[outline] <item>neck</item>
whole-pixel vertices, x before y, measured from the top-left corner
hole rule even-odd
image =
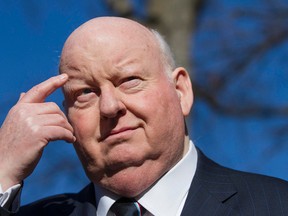
[[[188,135],[185,135],[184,142],[184,147],[183,156],[182,157],[184,157],[184,155],[188,152],[190,139]]]

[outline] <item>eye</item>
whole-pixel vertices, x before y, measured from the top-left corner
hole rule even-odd
[[[128,82],[136,79],[140,79],[136,76],[131,76],[126,78],[122,81],[124,82]]]
[[[121,85],[120,83],[120,87],[124,89],[128,89],[136,87],[142,82],[142,79],[139,77],[135,76],[131,76],[129,77],[128,77],[122,80]]]
[[[76,95],[76,101],[80,102],[81,103],[87,102],[93,100],[95,98],[97,98],[97,91],[91,88],[84,88],[80,90],[79,90]]]
[[[93,92],[93,90],[88,88],[83,89],[80,94],[81,95],[85,95]]]

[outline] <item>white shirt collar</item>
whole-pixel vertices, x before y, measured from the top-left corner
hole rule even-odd
[[[192,181],[196,171],[197,161],[197,151],[192,141],[190,141],[189,149],[185,156],[169,171],[160,179],[149,189],[140,197],[136,197],[136,200],[146,209],[153,215],[157,216],[162,215],[170,216],[180,215],[182,210]],[[97,210],[97,216],[109,216],[108,212],[113,203],[120,197],[112,193],[95,185],[96,201],[98,205]]]

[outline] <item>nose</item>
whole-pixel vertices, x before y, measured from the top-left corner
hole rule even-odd
[[[126,108],[123,102],[122,101],[114,88],[108,88],[106,89],[102,89],[101,92],[99,104],[100,113],[101,117],[108,118],[114,118],[121,115],[125,114],[126,110]]]

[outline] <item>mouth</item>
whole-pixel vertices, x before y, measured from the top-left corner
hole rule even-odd
[[[121,139],[128,139],[137,128],[138,127],[121,127],[123,128],[115,129],[114,129],[109,132],[105,135],[101,137],[101,141],[106,140],[119,139],[123,140]]]
[[[119,129],[113,130],[111,131],[109,135],[113,135],[122,133],[128,131],[135,130],[135,128],[131,127],[124,127]]]

